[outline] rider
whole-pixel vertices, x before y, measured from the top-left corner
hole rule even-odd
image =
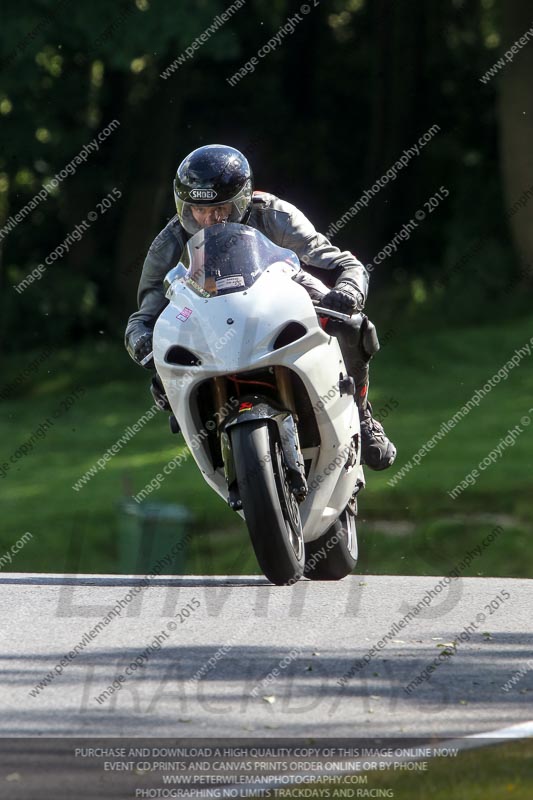
[[[143,268],[138,290],[139,310],[130,315],[125,336],[127,351],[138,364],[152,351],[152,333],[156,319],[168,303],[164,295],[163,280],[167,272],[178,263],[184,246],[189,238],[203,228],[225,221],[246,224],[260,231],[276,244],[296,252],[303,267],[295,278],[309,293],[314,303],[350,315],[357,312],[351,325],[329,322],[327,330],[338,337],[348,372],[354,379],[361,426],[362,461],[374,470],[387,469],[395,459],[396,449],[385,434],[382,425],[372,417],[372,408],[368,400],[369,360],[379,348],[375,327],[362,312],[368,288],[368,274],[359,260],[349,251],[342,252],[328,241],[296,207],[268,193],[253,191],[252,174],[248,161],[237,149],[223,145],[207,145],[194,150],[180,163],[174,183],[174,191],[177,213],[156,238],[149,249]],[[157,374],[152,380],[152,393],[160,406],[170,408]],[[153,371],[154,365],[151,359],[145,366]]]

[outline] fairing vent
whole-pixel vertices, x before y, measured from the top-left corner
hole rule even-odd
[[[301,324],[297,322],[289,322],[278,335],[273,345],[273,349],[276,350],[286,346],[304,337],[308,330]]]
[[[196,355],[187,349],[180,346],[173,346],[167,351],[165,359],[166,363],[187,366],[200,366],[202,362]]]

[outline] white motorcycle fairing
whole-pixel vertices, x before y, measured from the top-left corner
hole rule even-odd
[[[228,488],[223,465],[214,463],[212,438],[224,424],[224,417],[235,408],[216,409],[210,419],[202,415],[199,400],[199,389],[212,379],[231,376],[244,381],[261,370],[270,373],[273,386],[280,367],[290,370],[296,408],[288,408],[297,421],[309,492],[300,506],[303,535],[306,542],[316,540],[332,525],[346,507],[357,485],[364,486],[360,457],[359,417],[353,394],[339,392],[339,378],[345,376],[346,369],[337,339],[325,333],[320,324],[310,296],[304,288],[291,279],[299,269],[295,255],[279,248],[280,260],[267,266],[251,284],[237,291],[236,276],[222,277],[218,282],[231,292],[209,296],[194,279],[185,280],[183,268],[171,271],[167,278],[169,304],[160,315],[154,329],[154,361],[172,409],[188,446],[206,481],[224,500],[228,501]],[[313,435],[302,436],[302,418],[309,418],[309,408],[314,416]],[[248,393],[261,394],[261,385],[251,383]],[[227,225],[226,229],[246,227]],[[287,252],[293,257],[282,260]]]

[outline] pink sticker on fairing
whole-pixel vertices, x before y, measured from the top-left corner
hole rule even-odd
[[[190,316],[192,315],[193,311],[193,310],[185,306],[182,310],[176,317],[179,321],[183,322],[187,321]]]

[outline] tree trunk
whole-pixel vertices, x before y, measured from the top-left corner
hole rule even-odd
[[[136,291],[142,267],[148,248],[160,229],[177,163],[179,150],[176,137],[182,89],[176,86],[179,77],[160,85],[141,110],[137,107],[123,124],[129,138],[135,142],[135,151],[130,153],[128,169],[124,171],[124,212],[121,218],[121,226],[117,234],[115,275],[116,309],[118,313],[126,316],[136,309]],[[171,217],[175,212],[173,205],[169,205],[168,213]]]
[[[370,119],[366,122],[369,132],[369,147],[365,162],[364,187],[371,186],[396,160],[406,146],[410,146],[428,125],[427,105],[424,81],[424,74],[427,42],[425,33],[426,11],[423,4],[412,14],[408,2],[401,0],[391,5],[388,0],[375,0],[371,7],[373,35],[375,45],[372,68],[372,99]],[[390,202],[384,202],[404,191],[403,187],[393,186],[388,195],[383,194],[379,202],[371,204],[369,213],[375,248],[389,226]]]
[[[533,72],[533,43],[531,41],[516,53],[512,62],[506,64],[501,73],[499,108],[500,140],[505,198],[507,210],[517,209],[510,218],[510,226],[514,244],[522,266],[533,265],[533,226],[531,222],[533,210],[533,96],[532,86]],[[502,11],[502,50],[507,50],[531,28],[532,17],[530,0],[504,0],[501,5]],[[522,201],[523,207],[515,206]]]

